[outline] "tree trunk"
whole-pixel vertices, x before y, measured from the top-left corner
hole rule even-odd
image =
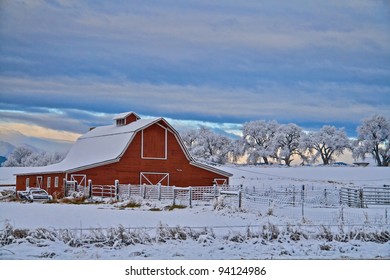
[[[262,157],[264,162],[264,163],[268,165],[269,164],[268,159],[267,157]]]
[[[377,166],[382,166],[382,163],[379,152],[379,145],[375,145],[374,150],[374,155],[376,159],[377,163]]]

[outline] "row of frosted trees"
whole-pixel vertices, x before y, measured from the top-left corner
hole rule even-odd
[[[215,163],[237,162],[238,159],[243,158],[250,164],[281,162],[289,166],[294,161],[300,160],[301,163],[312,163],[319,161],[326,165],[330,164],[347,150],[352,151],[353,156],[356,160],[363,159],[370,154],[375,160],[378,166],[388,166],[390,162],[390,120],[382,116],[376,115],[363,121],[357,129],[358,135],[357,139],[349,139],[344,130],[328,125],[323,126],[318,132],[306,132],[296,124],[280,124],[275,121],[256,120],[244,123],[242,127],[242,138],[234,140],[226,136],[220,135],[205,127],[183,132],[182,137],[186,146],[192,155],[199,160]]]

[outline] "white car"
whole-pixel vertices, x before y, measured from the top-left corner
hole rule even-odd
[[[18,194],[19,198],[23,200],[34,201],[43,201],[52,200],[52,196],[47,193],[44,189],[38,188],[29,188],[25,191],[19,191]]]

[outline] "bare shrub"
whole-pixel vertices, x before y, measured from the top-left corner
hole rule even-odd
[[[269,223],[267,225],[263,225],[261,235],[263,239],[268,240],[274,240],[278,238],[280,233],[279,229],[276,225]]]
[[[330,228],[326,227],[323,224],[321,227],[321,231],[318,236],[318,237],[322,239],[326,239],[328,241],[333,241],[334,237],[333,233],[331,232]]]
[[[218,196],[218,197],[214,199],[213,204],[213,209],[216,210],[221,210],[227,207],[226,198],[226,196],[225,195],[222,195]]]

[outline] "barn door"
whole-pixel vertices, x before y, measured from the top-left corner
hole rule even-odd
[[[169,173],[149,172],[141,172],[140,175],[140,184],[153,185],[155,185],[160,184],[165,186],[169,186]]]
[[[38,188],[42,188],[43,177],[41,176],[37,176],[36,179],[36,187]]]
[[[84,190],[86,187],[86,182],[87,184],[86,175],[84,174],[71,174],[70,181],[72,181],[76,182],[77,188],[76,190],[79,191],[81,186]]]

